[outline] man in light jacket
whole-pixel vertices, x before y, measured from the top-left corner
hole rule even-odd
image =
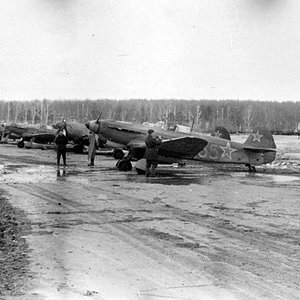
[[[89,139],[88,160],[89,162],[88,166],[94,166],[94,162],[96,153],[96,149],[100,149],[98,147],[98,135],[96,133],[92,132],[90,132]]]

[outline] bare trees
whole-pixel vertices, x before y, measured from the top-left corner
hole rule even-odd
[[[279,102],[244,101],[224,100],[220,101],[214,100],[146,100],[142,99],[124,100],[74,100],[70,101],[64,100],[51,100],[45,99],[41,101],[37,100],[23,102],[17,101],[0,101],[0,122],[23,122],[35,124],[40,123],[45,125],[55,123],[64,118],[81,122],[96,118],[101,111],[101,118],[114,119],[139,123],[147,121],[154,123],[160,121],[164,121],[170,127],[177,124],[193,127],[194,131],[212,131],[216,126],[221,125],[226,127],[231,132],[241,131],[246,132],[258,125],[266,126],[275,132],[291,133],[297,130],[297,127],[300,122],[300,103],[296,102]]]

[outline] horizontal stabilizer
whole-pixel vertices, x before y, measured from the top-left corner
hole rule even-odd
[[[249,146],[243,146],[243,149],[246,150],[247,150],[259,153],[269,152],[271,151],[276,152],[276,147],[275,149],[273,148],[260,148]]]

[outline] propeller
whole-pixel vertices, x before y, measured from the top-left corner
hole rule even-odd
[[[98,134],[99,134],[100,128],[100,119],[102,115],[103,111],[103,108],[99,115],[96,121],[95,120],[95,124],[99,125],[98,126],[98,128],[96,132]]]
[[[63,118],[62,121],[57,122],[57,123],[52,125],[53,128],[56,129],[65,129],[65,131],[67,126],[65,118]]]
[[[96,123],[99,124],[100,123],[100,119],[103,113],[104,109],[102,109],[99,113],[99,115],[97,119],[96,118]]]
[[[99,134],[100,128],[100,120],[104,110],[103,108],[99,113],[99,114],[96,120],[94,121],[87,122],[85,125],[87,128],[88,129],[96,133],[97,134]]]

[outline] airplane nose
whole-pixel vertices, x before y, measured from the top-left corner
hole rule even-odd
[[[90,123],[89,122],[84,125],[88,128],[86,129],[90,129]]]

